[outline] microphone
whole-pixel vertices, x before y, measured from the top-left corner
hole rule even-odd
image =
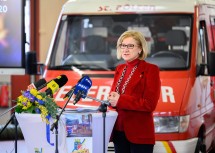
[[[36,89],[37,91],[40,87],[41,88],[42,85],[43,87],[45,83],[46,85],[46,80],[43,78],[34,83],[30,83],[32,84],[28,85],[27,90]]]
[[[56,78],[50,81],[46,84],[47,88],[45,91],[46,95],[51,95],[49,96],[53,97],[53,94],[60,88],[67,83],[68,79],[66,76],[67,75],[61,75]]]
[[[75,87],[74,93],[76,96],[74,99],[73,104],[75,105],[80,99],[81,98],[86,98],[88,90],[91,88],[92,84],[92,82],[90,78],[88,77],[90,76],[85,75],[87,76],[84,76],[80,79]]]
[[[73,86],[69,92],[65,95],[63,99],[65,99],[71,97],[73,94],[76,86]],[[80,79],[79,80],[77,83],[81,83],[80,82],[83,78],[83,77]]]

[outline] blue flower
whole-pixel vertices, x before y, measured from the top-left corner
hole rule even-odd
[[[42,113],[41,112],[39,108],[35,108],[35,112],[38,114]]]
[[[37,100],[40,105],[44,105],[46,103],[42,100],[38,99]]]
[[[29,101],[33,103],[36,99],[36,97],[31,94],[30,91],[25,91],[23,94],[23,96],[29,99]]]

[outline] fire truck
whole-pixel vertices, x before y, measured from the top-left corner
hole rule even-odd
[[[64,73],[70,79],[65,86],[61,87],[54,96],[59,106],[64,106],[65,102],[63,98],[68,91],[73,87],[82,76],[88,75],[93,83],[87,95],[102,100],[106,100],[111,88],[113,80],[115,67],[124,61],[116,59],[116,43],[118,38],[124,31],[132,29],[142,32],[148,43],[149,52],[146,61],[155,64],[160,68],[161,88],[161,92],[158,104],[155,111],[153,112],[156,137],[156,142],[153,153],[194,153],[214,151],[215,143],[215,55],[215,0],[134,0],[122,0],[118,1],[114,0],[68,0],[62,8],[52,39],[46,61],[43,76],[46,80],[50,80]],[[100,106],[100,102],[87,98],[83,98],[74,107]],[[72,98],[66,107],[73,107]],[[109,149],[114,148],[110,142]]]

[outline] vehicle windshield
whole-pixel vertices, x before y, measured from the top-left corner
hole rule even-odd
[[[123,62],[122,60],[118,60],[116,56],[116,45],[118,37],[125,31],[131,29],[137,30],[143,33],[148,43],[148,55],[146,61],[157,65],[162,70],[187,69],[189,65],[191,33],[192,15],[184,14],[186,15],[166,15],[168,14],[158,15],[154,14],[152,15],[136,14],[127,15],[64,15],[62,16],[54,43],[52,54],[49,63],[49,69],[71,69],[75,67],[82,70],[114,70],[117,65]]]

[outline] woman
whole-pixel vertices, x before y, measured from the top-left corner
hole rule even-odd
[[[154,148],[155,140],[154,132],[153,113],[156,107],[160,94],[160,85],[159,68],[155,65],[148,63],[144,60],[147,55],[147,43],[144,37],[140,32],[136,31],[125,31],[119,38],[117,42],[117,58],[119,59],[123,58],[125,60],[125,64],[121,64],[116,67],[114,79],[110,94],[108,99],[112,107],[116,108],[118,115],[114,128],[112,135],[114,145],[115,149],[115,153],[152,153]]]

